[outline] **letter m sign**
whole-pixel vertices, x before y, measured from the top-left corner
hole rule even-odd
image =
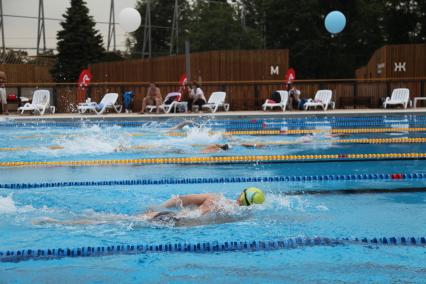
[[[270,72],[271,76],[274,75],[279,75],[279,66],[275,66],[275,67],[271,65],[270,68]]]

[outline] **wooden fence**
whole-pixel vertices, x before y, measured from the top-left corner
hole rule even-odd
[[[386,45],[375,51],[367,65],[356,70],[356,78],[360,79],[391,78],[422,78],[426,77],[426,44],[406,44],[404,45]]]
[[[331,89],[333,92],[333,99],[336,103],[336,108],[376,108],[381,107],[381,99],[390,95],[394,88],[405,87],[410,89],[410,98],[426,96],[426,78],[417,79],[362,80],[313,80],[296,81],[295,86],[301,90],[303,98],[313,98],[317,90],[322,89]],[[226,91],[227,95],[227,101],[231,106],[231,110],[259,110],[264,101],[269,97],[272,91],[285,88],[281,81],[218,81],[216,82],[204,82],[202,87],[208,99],[211,92],[216,91]],[[77,88],[76,84],[59,84],[52,83],[48,84],[7,84],[7,90],[15,88],[19,96],[22,89],[35,88],[50,88],[53,92],[53,100],[58,112],[72,112],[76,110],[77,98]],[[148,82],[138,83],[123,83],[106,82],[102,83],[93,83],[88,91],[88,95],[95,101],[99,102],[105,93],[110,92],[117,92],[121,94],[125,91],[133,91],[135,95],[133,105],[133,111],[139,111],[148,86]],[[159,84],[163,97],[169,92],[176,91],[178,87],[177,83],[164,82]],[[121,95],[118,103],[121,103]]]
[[[52,77],[49,72],[49,67],[45,66],[41,66],[32,64],[0,64],[0,70],[5,72],[7,76],[7,82],[12,83],[46,83],[53,82]]]
[[[241,50],[215,51],[195,53],[191,53],[190,58],[190,67],[191,79],[202,81],[236,81],[259,80],[282,80],[289,66],[289,53],[287,49],[276,49],[274,50]],[[149,59],[129,60],[94,64],[90,66],[93,76],[92,82],[147,82],[151,81],[160,82],[177,82],[181,74],[185,73],[185,55],[179,55],[177,56],[167,56]]]

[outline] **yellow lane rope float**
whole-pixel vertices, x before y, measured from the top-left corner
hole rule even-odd
[[[210,134],[236,135],[287,135],[310,134],[320,133],[343,134],[370,133],[377,133],[400,132],[426,132],[426,128],[354,128],[350,129],[320,129],[286,130],[245,130],[237,131],[215,132],[210,132]],[[171,136],[184,136],[188,135],[184,132],[171,132],[164,135]]]
[[[72,161],[38,161],[18,162],[14,161],[8,162],[0,162],[0,167],[33,167],[40,166],[49,167],[72,166],[90,166],[133,165],[156,164],[216,164],[221,163],[234,164],[245,163],[268,162],[283,162],[306,161],[333,161],[356,160],[387,159],[426,159],[426,153],[377,153],[373,154],[343,154],[309,155],[267,155],[245,156],[223,156],[201,157],[183,157],[161,158],[122,159],[106,160],[94,160]]]
[[[412,138],[404,137],[402,138],[376,138],[354,139],[326,139],[320,140],[294,141],[285,141],[251,142],[246,142],[242,141],[237,145],[248,147],[278,146],[283,145],[315,144],[325,143],[360,144],[405,144],[426,143],[426,138],[421,137],[417,138]],[[117,147],[117,151],[136,150],[142,150],[155,148],[155,145],[136,145],[132,146],[122,146]],[[37,147],[7,147],[5,148],[0,148],[0,152],[27,151]],[[54,150],[61,150],[66,148],[60,145],[54,145],[52,146],[46,146],[47,149]],[[207,145],[204,144],[192,144],[191,146],[198,147],[202,147]],[[38,146],[37,149],[41,149]]]

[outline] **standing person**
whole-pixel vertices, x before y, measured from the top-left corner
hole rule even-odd
[[[2,71],[0,71],[0,101],[1,99],[3,113],[4,115],[8,115],[7,98],[5,86],[6,80],[6,73]]]
[[[162,102],[162,98],[160,90],[154,82],[150,82],[147,94],[143,100],[141,112],[139,113],[144,114],[145,108],[148,105],[155,105],[156,107],[156,113],[158,114],[160,111],[159,105],[160,106]]]
[[[197,81],[193,81],[192,83],[192,87],[191,91],[189,95],[188,104],[188,109],[191,110],[193,104],[198,105],[198,109],[199,111],[201,110],[203,105],[206,103],[206,99],[204,95],[204,93],[199,84]]]

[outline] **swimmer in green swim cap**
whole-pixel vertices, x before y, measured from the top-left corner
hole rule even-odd
[[[264,195],[263,191],[255,187],[251,187],[244,189],[237,200],[238,205],[243,206],[249,206],[255,204],[260,204],[264,203],[265,199],[265,195]]]
[[[94,218],[81,219],[77,220],[62,221],[49,218],[34,222],[34,224],[40,224],[51,223],[69,225],[92,225],[110,223],[120,221],[133,221],[144,220],[154,222],[167,223],[175,226],[190,226],[209,223],[215,223],[215,219],[207,219],[198,224],[196,216],[201,217],[210,213],[232,213],[232,207],[237,206],[250,206],[256,204],[262,204],[265,200],[265,195],[263,191],[255,187],[248,187],[241,192],[236,202],[226,198],[220,194],[210,193],[175,196],[166,201],[162,204],[144,213],[136,215],[118,215],[110,214],[102,216],[99,215]],[[228,218],[230,219],[220,222],[232,222],[239,219]],[[171,208],[175,208],[179,210],[170,211]]]

